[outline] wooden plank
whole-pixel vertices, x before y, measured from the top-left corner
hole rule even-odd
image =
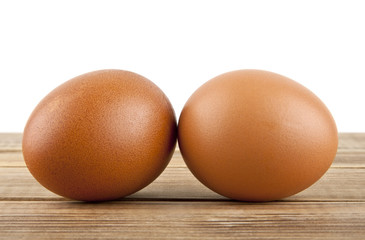
[[[331,168],[321,180],[303,192],[287,199],[298,201],[302,200],[323,201],[327,200],[332,201],[338,201],[342,200],[351,201],[361,200],[365,199],[364,189],[365,181],[364,177],[365,165],[365,152],[339,152]],[[153,183],[149,186],[131,197],[136,198],[143,198],[160,199],[164,198],[171,199],[225,199],[206,188],[192,176],[185,164],[179,151],[176,151],[169,165],[162,175]],[[59,199],[58,196],[45,189],[36,182],[25,167],[24,161],[21,152],[1,152],[0,157],[0,198],[5,199],[13,198],[16,199],[31,200],[45,198],[46,200],[53,199]]]
[[[292,197],[285,199],[292,201],[365,201],[365,168],[358,168],[332,167],[319,181],[306,190]],[[202,185],[190,172],[185,166],[182,159],[175,158],[159,178],[147,187],[139,192],[131,196],[131,198],[142,199],[225,199]],[[46,200],[57,198],[57,195],[50,192],[37,183],[25,167],[12,168],[0,168],[0,200],[8,200],[12,199],[19,200],[31,200],[44,198]]]
[[[0,152],[0,168],[3,167],[24,167],[26,166],[24,160],[22,153],[23,152],[15,151]]]
[[[21,151],[21,147],[22,135],[21,133],[0,133],[0,152],[5,151]]]
[[[365,133],[339,133],[339,142],[338,149],[341,150],[365,150]]]
[[[338,152],[331,167],[337,167],[356,168],[365,168],[365,151],[363,152],[357,152],[349,151],[347,152]]]
[[[73,202],[0,202],[0,238],[7,239],[18,239],[22,237],[48,239],[113,239],[118,238],[131,239],[265,239],[364,239],[365,233],[365,203],[293,203],[281,202],[253,204],[230,201],[214,202],[192,202],[180,201],[160,202],[142,201],[138,202],[125,200],[127,201],[110,202],[99,204],[92,204]]]

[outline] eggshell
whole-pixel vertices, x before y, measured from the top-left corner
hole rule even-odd
[[[51,191],[67,198],[86,201],[101,201],[117,199],[133,193],[145,187],[161,174],[167,165],[173,153],[176,142],[177,129],[175,116],[172,106],[165,95],[157,86],[147,79],[135,73],[119,70],[101,70],[82,75],[69,80],[52,91],[40,102],[31,115],[25,127],[23,138],[23,153],[26,164],[32,175],[45,187]]]
[[[180,150],[187,165],[192,172],[201,182],[214,191],[229,198],[246,201],[267,201],[281,199],[297,193],[307,188],[319,179],[329,168],[336,154],[338,142],[337,130],[334,120],[326,106],[310,91],[298,83],[283,76],[270,72],[258,70],[239,70],[220,75],[207,82],[196,91],[189,99],[183,109],[179,120],[178,131],[178,138]]]

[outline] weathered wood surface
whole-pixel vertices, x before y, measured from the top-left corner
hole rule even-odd
[[[159,178],[147,187],[139,192],[121,200],[94,204],[71,201],[58,196],[41,187],[29,173],[24,163],[21,152],[21,134],[0,134],[0,239],[115,239],[119,238],[132,239],[290,239],[365,239],[365,133],[342,133],[336,158],[332,166],[322,179],[306,190],[296,195],[279,201],[263,203],[248,203],[229,200],[209,190],[196,180],[186,167],[178,149],[167,168]]]

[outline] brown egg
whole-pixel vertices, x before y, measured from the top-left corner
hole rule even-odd
[[[212,190],[229,198],[246,201],[266,201],[275,200],[287,197],[302,191],[318,180],[329,168],[336,154],[338,141],[336,125],[329,111],[319,98],[303,86],[283,76],[271,72],[256,70],[240,70],[223,74],[212,79],[199,88],[189,99],[183,109],[179,120],[178,131],[179,146],[185,162],[196,178]]]
[[[135,73],[119,70],[102,70],[85,74],[74,78],[57,87],[40,102],[31,115],[25,127],[23,138],[23,153],[26,164],[32,174],[44,187],[57,194],[71,199],[89,201],[101,201],[117,199],[133,193],[145,187],[161,174],[170,160],[175,147],[177,130],[175,114],[169,100],[157,86],[147,79]]]

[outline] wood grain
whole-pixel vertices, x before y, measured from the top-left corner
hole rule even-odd
[[[316,183],[305,191],[291,197],[278,201],[262,203],[252,203],[233,201],[223,197],[209,190],[196,180],[186,167],[178,149],[167,168],[159,178],[143,190],[126,198],[116,201],[93,204],[71,201],[58,196],[48,191],[35,181],[25,166],[21,152],[21,134],[0,134],[0,239],[345,239],[365,239],[365,133],[341,133],[337,156],[328,172]]]
[[[49,239],[74,238],[91,239],[95,237],[110,238],[147,239],[170,239],[174,238],[185,239],[231,239],[235,238],[256,239],[266,238],[271,239],[317,239],[321,238],[340,239],[364,239],[365,218],[358,210],[365,208],[365,203],[286,203],[280,202],[257,204],[234,202],[207,202],[191,201],[185,202],[125,201],[111,202],[99,204],[89,204],[73,202],[0,202],[0,206],[3,210],[0,231],[3,237],[15,238],[22,237],[27,233],[27,237],[40,237]]]

